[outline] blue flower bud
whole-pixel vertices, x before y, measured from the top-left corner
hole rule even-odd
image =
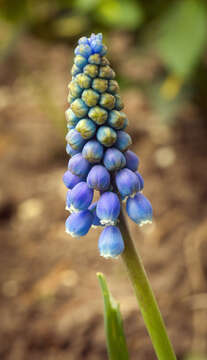
[[[81,44],[85,45],[89,45],[89,43],[88,38],[84,36],[85,37],[81,37],[78,41],[78,44],[81,45]]]
[[[132,143],[132,142],[131,138],[129,134],[123,131],[117,131],[117,139],[115,143],[115,147],[117,147],[120,151],[124,151],[123,152],[127,150]]]
[[[126,167],[134,172],[135,171],[138,169],[139,164],[139,160],[136,154],[132,151],[129,150],[124,153],[126,160]]]
[[[79,150],[81,151],[85,143],[85,141],[80,134],[76,129],[72,129],[67,133],[66,138],[66,140],[74,150]]]
[[[101,94],[99,104],[100,102],[100,105],[108,110],[112,110],[114,108],[115,104],[115,98],[112,94],[108,93],[104,92],[106,93]]]
[[[117,188],[123,200],[124,200],[129,196],[133,196],[138,190],[139,192],[139,182],[138,178],[135,173],[130,170],[130,169],[125,168],[118,171],[115,178]]]
[[[69,87],[68,85],[70,95],[75,98],[81,96],[82,91],[83,91],[79,85],[78,84],[76,80],[72,80],[69,85]]]
[[[112,69],[109,65],[101,65],[99,69],[99,77],[101,78],[110,79],[108,80],[114,79],[115,75],[114,71]]]
[[[87,234],[92,224],[93,220],[93,216],[89,210],[85,210],[77,213],[72,213],[67,219],[65,224],[66,230],[66,232],[72,236],[72,237],[76,237],[83,236]]]
[[[92,204],[91,204],[88,209],[93,215],[94,216],[93,219],[92,227],[97,228],[95,227],[102,226],[101,222],[100,224],[100,219],[98,217],[96,213],[97,202],[96,202]]]
[[[64,173],[63,177],[63,181],[65,185],[68,189],[72,189],[72,188],[83,180],[84,179],[82,179],[78,176],[73,174],[68,170]]]
[[[67,124],[74,127],[76,126],[79,120],[79,118],[75,115],[71,109],[72,108],[68,108],[65,112],[66,120],[67,120]]]
[[[89,140],[84,146],[82,152],[83,157],[89,161],[89,162],[94,163],[99,163],[101,160],[103,156],[103,147],[98,141],[94,140]]]
[[[84,68],[84,74],[85,74],[91,77],[92,78],[96,78],[98,73],[98,66],[94,64],[87,64]]]
[[[85,139],[89,139],[95,135],[96,130],[96,126],[92,120],[85,118],[87,119],[81,119],[76,126],[76,129],[79,133],[80,131],[81,136]]]
[[[75,63],[72,67],[71,72],[72,77],[74,77],[81,72],[81,70],[78,66],[77,67]]]
[[[133,198],[128,198],[126,205],[126,210],[129,217],[136,223],[141,226],[147,223],[151,223],[152,221],[152,208],[151,204],[147,198],[142,194],[141,193],[137,193]]]
[[[108,126],[100,126],[97,132],[97,138],[100,143],[107,147],[109,147],[113,145],[116,141],[117,137],[116,131],[110,127]]]
[[[88,63],[98,65],[100,65],[101,61],[101,57],[100,54],[96,53],[95,53],[91,55],[90,56],[88,59]]]
[[[140,173],[137,171],[135,173],[138,178],[139,182],[139,191],[142,191],[144,187],[144,180]]]
[[[93,107],[89,110],[88,115],[96,124],[101,125],[106,122],[108,115],[107,111],[104,109],[98,106],[94,106],[96,107]]]
[[[119,90],[119,86],[116,80],[109,80],[108,85],[108,92],[113,94],[117,94],[117,93]]]
[[[71,212],[75,212],[88,209],[92,201],[93,197],[93,190],[88,187],[87,183],[82,181],[83,182],[78,183],[71,191],[69,196],[70,204],[70,210]]]
[[[82,99],[78,98],[76,99],[72,102],[71,107],[72,110],[78,118],[81,118],[87,115],[88,111],[88,108]]]
[[[83,157],[81,153],[78,153],[70,159],[68,165],[68,169],[74,174],[83,178],[85,178],[88,174],[91,167],[91,164]]]
[[[74,53],[75,51],[75,55],[81,55],[86,58],[87,58],[92,54],[92,50],[90,46],[87,44],[81,44],[76,47]]]
[[[100,220],[101,224],[111,225],[115,225],[117,222],[118,217],[120,213],[120,201],[116,193],[114,193],[109,191],[104,193],[103,193],[97,203],[96,213]]]
[[[121,110],[124,108],[124,105],[122,100],[120,96],[121,95],[116,94],[115,97],[115,108],[120,111]]]
[[[90,87],[92,80],[90,77],[85,74],[81,73],[82,74],[78,74],[76,77],[76,80],[78,84],[82,89],[86,89]]]
[[[71,156],[71,157],[79,153],[79,150],[76,150],[72,148],[68,143],[66,146],[66,150],[67,154]]]
[[[83,69],[83,68],[87,63],[87,59],[84,57],[80,55],[77,55],[74,60],[75,65],[79,68],[82,69]]]
[[[99,191],[104,191],[109,189],[110,185],[110,175],[109,173],[104,166],[100,165],[96,165],[92,167],[92,168],[89,172],[87,178],[87,183],[89,187]]]
[[[106,150],[104,156],[104,166],[110,171],[118,170],[124,167],[125,167],[126,161],[126,160],[123,154],[117,149],[113,147]]]
[[[110,126],[118,130],[118,129],[122,129],[125,125],[126,115],[122,112],[115,110],[111,110],[113,111],[110,111],[107,123]]]
[[[96,105],[98,102],[99,98],[99,94],[95,91],[91,89],[85,89],[82,94],[82,99],[84,102],[88,107],[92,107]]]
[[[119,256],[124,250],[124,242],[120,231],[118,227],[114,226],[109,226],[105,228],[104,229],[99,238],[98,245],[100,253],[100,255],[106,258],[115,258]]]

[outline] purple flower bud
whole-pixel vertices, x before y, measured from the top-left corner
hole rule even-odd
[[[83,180],[83,179],[80,178],[80,177],[73,174],[68,170],[64,173],[63,177],[63,181],[65,185],[68,189],[72,189],[72,188]]]
[[[93,190],[88,187],[87,183],[82,181],[83,182],[78,183],[71,191],[69,196],[70,204],[70,210],[71,212],[75,212],[88,209],[92,201],[93,197]]]
[[[93,216],[89,210],[85,210],[83,211],[79,211],[81,212],[71,214],[67,219],[65,224],[66,228],[66,232],[72,236],[75,237],[83,236],[87,234],[92,224],[93,220]]]
[[[119,256],[124,250],[124,244],[122,236],[120,231],[118,227],[114,226],[109,226],[105,228],[104,229],[99,238],[98,245],[100,253],[100,255],[106,258],[115,258]]]
[[[85,143],[85,141],[82,137],[80,133],[75,129],[71,129],[67,134],[66,136],[66,140],[74,150],[78,150],[81,151]]]
[[[92,188],[96,190],[103,191],[108,190],[110,186],[110,175],[109,173],[104,166],[100,165],[96,165],[92,167],[92,168],[89,172],[88,176],[87,177],[87,183],[90,189],[91,188]]]
[[[117,149],[113,147],[106,150],[104,156],[104,166],[110,171],[118,170],[126,166],[126,160],[123,154]]]
[[[101,195],[101,196],[97,203],[96,213],[100,220],[101,224],[111,225],[115,225],[117,222],[118,217],[120,213],[120,202],[118,197],[116,193],[110,192],[106,192]]]
[[[117,138],[117,135],[115,130],[108,126],[100,126],[97,132],[97,138],[100,143],[107,147],[108,147],[112,146],[115,142]]]
[[[117,139],[114,146],[118,148],[119,150],[124,152],[125,151],[127,150],[132,143],[132,142],[131,138],[129,134],[123,131],[117,131]]]
[[[79,150],[76,150],[72,148],[68,143],[66,146],[66,150],[67,154],[71,156],[71,157],[79,153]]]
[[[135,173],[138,178],[139,182],[139,191],[142,191],[144,187],[144,180],[140,173],[137,171]]]
[[[133,171],[133,172],[137,170],[139,165],[139,160],[136,154],[132,151],[129,150],[124,153],[126,160],[126,168],[127,168]]]
[[[91,163],[99,163],[101,160],[103,156],[103,147],[98,141],[94,140],[89,140],[84,146],[82,152],[83,157],[89,161]]]
[[[147,198],[142,194],[141,193],[137,193],[133,198],[128,198],[126,205],[126,210],[129,217],[136,223],[141,226],[147,223],[151,223],[152,221],[152,208],[151,204]]]
[[[68,165],[68,169],[74,174],[83,178],[85,178],[88,174],[89,171],[91,167],[91,164],[83,157],[81,153],[78,153],[70,159]]]
[[[96,202],[92,204],[91,204],[88,209],[93,215],[94,216],[93,219],[92,227],[97,228],[95,227],[102,226],[101,222],[100,224],[100,219],[98,217],[96,213],[97,202]]]
[[[139,189],[139,182],[138,178],[135,173],[130,170],[131,169],[124,168],[117,172],[115,180],[116,181],[116,185],[121,196],[124,201],[128,196],[133,196]]]

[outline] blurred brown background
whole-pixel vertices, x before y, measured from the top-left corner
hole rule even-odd
[[[206,2],[197,0],[144,2],[127,0],[117,1],[87,0],[69,1],[1,0],[0,13],[0,46],[1,52],[0,75],[0,241],[0,359],[5,360],[50,360],[107,359],[104,335],[101,294],[96,276],[98,270],[105,274],[114,297],[120,302],[131,359],[149,360],[155,357],[124,268],[120,260],[112,261],[100,258],[97,248],[98,231],[93,230],[83,239],[73,239],[64,232],[64,224],[67,214],[64,210],[66,192],[61,179],[67,165],[67,157],[65,153],[65,125],[64,112],[67,107],[67,85],[69,81],[75,43],[80,36],[102,31],[108,48],[108,56],[117,75],[130,124],[128,129],[133,139],[133,150],[139,155],[141,162],[140,170],[145,180],[145,193],[154,206],[154,225],[138,229],[134,223],[129,223],[132,234],[140,251],[155,292],[179,360],[207,360],[207,192],[206,146],[207,124],[206,113],[207,47],[207,15]]]

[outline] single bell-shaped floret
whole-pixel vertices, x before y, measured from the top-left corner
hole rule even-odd
[[[83,138],[87,140],[88,139],[92,138],[95,135],[96,131],[96,127],[95,123],[91,120],[86,118],[82,119],[81,119],[76,126],[76,130],[80,133]]]
[[[120,170],[121,168],[125,167],[126,163],[126,161],[125,157],[122,152],[121,152],[117,149],[112,147],[106,150],[104,156],[104,166],[110,171]]]
[[[127,150],[124,154],[124,155],[126,159],[126,168],[127,168],[133,171],[134,173],[138,168],[139,164],[139,160],[137,155],[132,151],[131,150]]]
[[[88,183],[81,181],[83,182],[78,183],[71,191],[69,195],[70,207],[71,208],[69,208],[71,212],[75,212],[88,209],[92,201],[93,197],[93,189],[90,189],[87,184]]]
[[[84,210],[77,213],[72,213],[67,219],[65,224],[66,232],[72,236],[72,237],[76,237],[83,236],[87,234],[91,226],[93,221],[93,217],[92,213],[88,210]]]
[[[91,168],[91,164],[83,157],[81,153],[79,153],[75,155],[69,160],[68,167],[68,169],[74,174],[83,178],[85,178],[88,174]]]
[[[98,141],[94,140],[89,140],[84,146],[82,152],[83,157],[89,161],[91,163],[97,163],[101,162],[103,155],[103,151],[104,151],[103,147]]]
[[[123,200],[125,200],[128,196],[132,196],[136,194],[137,191],[139,191],[139,181],[137,175],[129,169],[125,168],[118,171],[115,178],[117,188]]]
[[[114,146],[119,149],[119,150],[124,152],[125,151],[127,150],[132,143],[132,141],[130,135],[124,131],[120,130],[121,131],[117,131],[117,139]]]
[[[76,150],[71,147],[70,144],[67,144],[66,146],[66,150],[67,154],[71,156],[71,157],[79,153],[79,150]]]
[[[80,133],[76,130],[75,129],[71,129],[67,134],[66,136],[66,140],[69,144],[74,150],[78,150],[81,151],[85,143],[85,141],[82,137]]]
[[[115,225],[117,222],[120,212],[120,201],[116,193],[108,191],[108,192],[103,193],[97,203],[96,213],[100,220],[101,224],[110,225]]]
[[[105,228],[104,229],[99,238],[98,245],[100,253],[100,255],[106,258],[117,258],[124,250],[124,243],[121,232],[120,231],[118,227],[114,226],[109,226]]]
[[[92,167],[92,168],[89,172],[87,178],[87,183],[89,187],[90,188],[101,191],[105,191],[109,189],[110,185],[110,175],[106,168],[104,166],[100,165],[96,165]]]
[[[140,226],[141,226],[147,223],[151,223],[152,221],[152,207],[150,201],[141,193],[137,193],[133,198],[129,198],[127,199],[126,208],[127,213],[130,218],[136,223]]]
[[[68,170],[64,173],[63,178],[63,182],[68,189],[71,189],[83,180],[82,178],[78,176],[73,174]]]

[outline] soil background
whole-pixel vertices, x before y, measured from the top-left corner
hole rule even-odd
[[[0,359],[5,360],[77,360],[82,359],[99,360],[107,358],[104,334],[102,299],[96,275],[97,271],[104,272],[114,297],[121,305],[128,345],[132,359],[149,360],[155,357],[123,265],[121,260],[105,260],[100,257],[97,248],[98,230],[91,230],[85,238],[74,239],[65,233],[64,224],[67,214],[64,209],[66,191],[61,179],[66,168],[68,159],[65,150],[65,125],[64,112],[67,107],[67,85],[70,80],[70,69],[73,57],[72,48],[67,44],[43,42],[28,35],[23,37],[7,60],[0,65],[0,224]],[[145,92],[137,86],[129,86],[121,90],[129,123],[129,131],[133,140],[133,150],[140,156],[140,170],[145,180],[145,194],[151,200],[154,210],[154,223],[141,229],[129,220],[130,231],[142,256],[148,274],[166,322],[170,337],[180,360],[190,353],[207,354],[207,348],[207,188],[206,147],[207,120],[196,104],[189,101],[184,102],[173,124],[164,123],[153,109]],[[116,72],[132,79],[152,81],[161,70],[159,60],[152,56],[134,60],[133,55],[133,43],[114,34],[113,47],[109,48],[110,59]]]

